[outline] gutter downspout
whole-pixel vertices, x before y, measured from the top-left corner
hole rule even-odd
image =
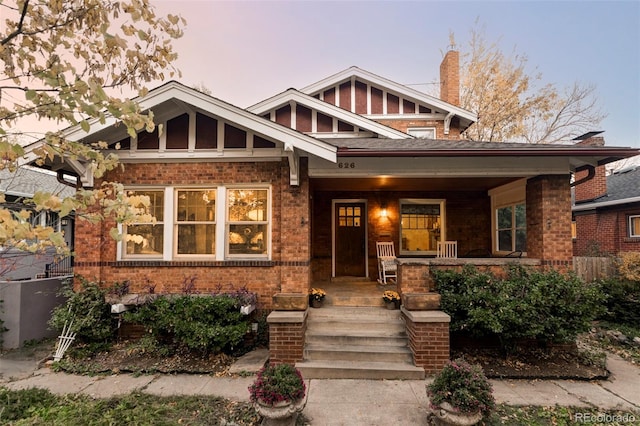
[[[577,181],[572,182],[569,187],[574,187],[577,185],[581,184],[594,178],[596,172],[595,167],[591,165],[586,165],[588,166],[585,166],[588,171],[588,175],[583,178]],[[584,169],[583,167],[580,171]]]

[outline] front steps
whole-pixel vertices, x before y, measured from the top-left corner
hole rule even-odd
[[[424,379],[425,375],[424,369],[414,366],[404,323],[401,318],[399,310],[389,310],[379,307],[326,306],[319,309],[310,309],[307,320],[307,330],[305,336],[304,360],[296,364],[305,379],[319,378],[378,379]]]

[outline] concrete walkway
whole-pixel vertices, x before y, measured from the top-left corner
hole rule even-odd
[[[427,399],[425,385],[429,381],[417,380],[329,380],[313,379],[307,381],[309,399],[303,412],[313,425],[426,425]],[[56,394],[81,393],[98,399],[128,393],[135,390],[160,396],[175,395],[213,395],[239,401],[249,401],[248,388],[254,377],[214,377],[206,375],[160,375],[136,376],[127,374],[92,377],[55,373],[47,368],[36,369],[37,362],[0,359],[0,385],[13,390],[35,387],[45,388]],[[612,374],[608,380],[595,382],[560,380],[492,380],[496,402],[511,405],[562,406],[585,407],[585,413],[597,414],[598,409],[614,409],[637,413],[636,418],[640,418],[640,368],[614,355],[608,355],[608,367]]]

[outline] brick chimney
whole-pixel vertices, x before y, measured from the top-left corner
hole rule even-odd
[[[595,167],[595,175],[593,178],[575,186],[575,202],[581,202],[590,201],[603,196],[607,194],[606,174],[605,165]],[[585,139],[576,138],[580,141],[575,144],[578,146],[585,146],[600,147],[605,145],[604,138],[599,136],[592,136]],[[575,180],[578,181],[588,175],[587,169],[576,173]]]
[[[440,66],[440,99],[456,106],[460,106],[460,87],[459,64],[459,52],[455,50],[449,50],[446,54]]]

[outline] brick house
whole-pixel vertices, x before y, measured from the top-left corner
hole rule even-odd
[[[574,256],[604,255],[616,255],[622,252],[640,252],[640,166],[635,165],[607,174],[604,166],[597,167],[593,174],[593,178],[575,185],[574,203],[572,210],[574,221]],[[603,146],[605,140],[601,137],[593,136],[579,143],[598,146]],[[583,174],[576,174],[576,181],[581,178]]]
[[[122,231],[138,238],[117,243],[107,235],[111,224],[76,223],[75,273],[107,283],[129,280],[132,292],[144,292],[152,284],[157,292],[180,292],[185,281],[194,279],[199,292],[213,291],[220,286],[245,286],[259,295],[260,308],[285,314],[271,317],[271,357],[278,362],[294,362],[302,359],[306,322],[306,296],[310,286],[346,278],[376,280],[376,241],[392,241],[399,257],[397,290],[404,294],[429,293],[430,285],[425,273],[431,267],[472,263],[491,266],[514,262],[547,267],[570,268],[572,261],[570,174],[637,154],[637,149],[596,146],[530,145],[460,140],[460,134],[478,118],[459,106],[458,52],[448,51],[441,65],[441,95],[439,99],[353,66],[299,90],[289,89],[244,110],[176,82],[166,83],[139,100],[142,110],[151,109],[164,131],[142,132],[134,140],[112,121],[92,123],[89,135],[79,128],[68,129],[68,138],[89,142],[103,139],[115,148],[125,169],[113,172],[106,178],[122,182],[129,190],[150,196],[157,224],[137,224]],[[435,372],[448,356],[448,321],[444,313],[424,316],[406,311],[415,363]],[[459,259],[435,260],[438,241],[457,240]],[[85,185],[95,185],[89,165],[76,161],[49,167],[70,167]],[[430,359],[427,335],[439,336],[438,360]],[[503,257],[515,252],[522,256],[516,259]]]

